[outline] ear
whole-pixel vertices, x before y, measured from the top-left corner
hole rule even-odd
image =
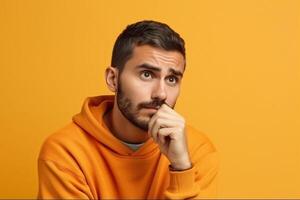
[[[108,67],[107,67],[105,71],[105,78],[107,86],[108,87],[110,91],[115,92],[117,91],[119,70],[115,67],[110,67],[112,66]]]

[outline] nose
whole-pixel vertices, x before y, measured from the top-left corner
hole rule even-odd
[[[163,80],[162,81],[158,81],[155,85],[155,88],[154,86],[152,94],[151,98],[153,99],[166,100],[167,96],[166,86]]]

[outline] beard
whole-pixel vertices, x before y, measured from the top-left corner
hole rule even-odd
[[[129,121],[135,126],[145,131],[148,131],[148,125],[150,121],[151,117],[156,113],[149,115],[149,119],[144,119],[144,120],[139,118],[139,112],[142,108],[151,107],[159,107],[166,102],[164,100],[157,98],[153,99],[152,101],[148,102],[139,103],[136,107],[134,107],[133,102],[127,97],[122,89],[121,83],[119,78],[118,82],[117,97],[117,104],[119,108],[119,109],[125,118]]]

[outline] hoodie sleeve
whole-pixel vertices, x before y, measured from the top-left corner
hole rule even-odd
[[[89,188],[84,179],[70,170],[57,164],[56,162],[50,160],[38,159],[38,174],[39,180],[38,199],[64,199],[68,198],[77,199],[93,199],[92,195]]]
[[[200,147],[192,156],[192,161],[193,167],[190,169],[182,171],[170,171],[170,181],[169,186],[165,192],[165,197],[168,199],[188,199],[211,198],[217,198],[217,182],[218,166],[218,162],[217,153],[214,148],[211,144],[205,144]]]

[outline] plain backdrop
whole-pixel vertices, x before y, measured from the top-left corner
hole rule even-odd
[[[106,87],[104,80],[104,70],[110,63],[112,48],[116,37],[128,24],[145,19],[157,20],[168,24],[185,38],[187,51],[187,67],[185,72],[180,96],[175,109],[186,118],[187,123],[206,133],[215,144],[220,154],[221,162],[219,188],[220,198],[300,198],[300,33],[300,0],[229,0],[223,1],[209,0],[179,1],[173,0],[125,0],[95,1],[89,0],[0,0],[0,85],[1,89],[0,108],[1,129],[0,144],[0,198],[35,198],[37,193],[37,157],[42,143],[47,136],[68,123],[73,115],[79,112],[84,99],[88,96],[111,94]]]

